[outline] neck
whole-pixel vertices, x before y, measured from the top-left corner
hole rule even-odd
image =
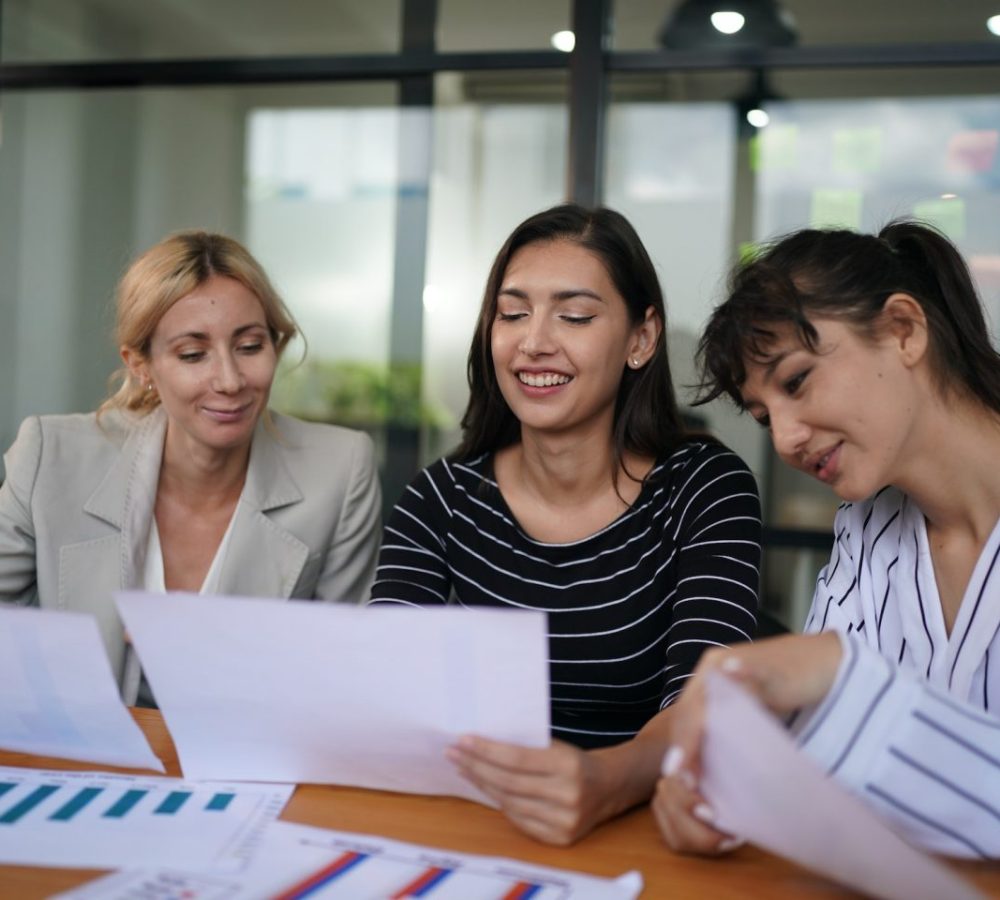
[[[630,502],[638,492],[640,485],[621,470],[614,467],[614,449],[609,430],[594,430],[588,435],[573,434],[555,435],[522,429],[521,443],[515,446],[520,478],[527,489],[551,505],[574,505],[582,499],[594,497],[602,491],[616,487],[621,496]],[[626,452],[623,461],[632,477],[640,479],[645,476],[653,461],[643,461]]]
[[[926,518],[929,528],[942,532],[966,531],[983,543],[993,530],[1000,513],[1000,415],[976,402],[950,397],[945,401],[931,404],[907,445],[907,459],[903,472],[893,483],[913,498]]]
[[[160,473],[158,490],[186,500],[190,505],[210,507],[239,496],[245,480],[249,460],[250,444],[219,450],[179,440],[168,425]]]

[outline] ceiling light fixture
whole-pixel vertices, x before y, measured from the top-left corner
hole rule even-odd
[[[724,34],[734,34],[742,29],[746,21],[744,16],[738,12],[725,10],[722,10],[711,13],[710,20],[713,27],[718,31]]]
[[[1000,36],[1000,15],[994,15],[987,19],[986,26],[989,31],[996,36]]]
[[[658,35],[661,46],[672,49],[753,48],[787,46],[797,42],[798,34],[793,17],[776,0],[683,0],[668,17]],[[736,28],[737,16],[743,23]]]
[[[573,31],[567,30],[563,30],[553,34],[550,40],[551,44],[555,49],[565,53],[569,53],[573,51],[575,46],[575,35]]]

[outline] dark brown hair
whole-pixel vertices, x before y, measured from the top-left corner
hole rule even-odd
[[[635,230],[621,214],[605,208],[590,209],[567,203],[531,216],[516,228],[498,252],[488,278],[467,364],[470,398],[462,420],[463,438],[454,458],[471,458],[518,442],[521,426],[503,397],[498,384],[491,349],[491,334],[497,311],[497,297],[509,263],[519,249],[537,242],[569,241],[593,253],[602,262],[614,286],[626,304],[630,321],[637,326],[651,306],[662,324],[655,349],[647,364],[637,371],[624,366],[614,411],[613,439],[615,471],[621,470],[624,451],[654,458],[664,457],[686,439],[672,384],[665,340],[665,311],[663,295],[653,265]]]
[[[874,236],[843,230],[802,230],[778,240],[761,255],[735,270],[730,280],[728,299],[715,309],[699,343],[698,356],[701,374],[700,405],[725,393],[740,407],[748,360],[767,361],[777,325],[791,325],[806,348],[815,351],[818,335],[811,318],[834,318],[854,325],[862,334],[875,335],[885,301],[895,293],[906,293],[919,303],[927,319],[932,369],[943,391],[960,390],[994,411],[1000,411],[1000,356],[992,346],[983,311],[966,264],[953,244],[929,225],[897,219]]]

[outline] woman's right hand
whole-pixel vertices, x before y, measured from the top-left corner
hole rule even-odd
[[[839,667],[842,652],[839,638],[833,631],[815,635],[790,635],[754,643],[710,650],[703,655],[692,678],[674,707],[671,722],[671,744],[664,761],[664,776],[658,783],[652,806],[654,814],[666,842],[674,851],[701,854],[726,852],[739,844],[739,840],[712,827],[714,812],[699,792],[706,698],[705,687],[707,673],[715,671],[736,679],[776,714],[785,714],[821,701],[832,685]]]

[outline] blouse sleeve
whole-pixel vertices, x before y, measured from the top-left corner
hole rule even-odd
[[[680,489],[667,528],[679,554],[678,577],[672,605],[673,615],[666,655],[666,677],[660,708],[666,707],[678,697],[704,649],[753,639],[756,630],[762,531],[760,503],[754,476],[740,459],[728,450],[712,448],[712,454],[697,464]]]
[[[381,491],[375,464],[375,452],[370,436],[360,432],[355,434],[352,442],[350,473],[343,503],[317,589],[317,596],[329,600],[363,603],[366,598],[374,575],[376,556],[381,533]]]
[[[454,483],[447,461],[442,460],[421,472],[406,489],[392,511],[384,533],[371,599],[372,603],[391,602],[414,606],[446,604],[450,598],[451,578],[446,556],[446,537],[452,512],[447,501]]]
[[[36,602],[36,544],[31,502],[42,452],[42,428],[37,416],[24,420],[14,443],[4,457],[6,476],[0,490],[0,602],[13,602],[27,605]]]
[[[901,670],[855,635],[839,633],[844,652],[836,680],[824,701],[807,717],[799,717],[796,728],[800,745],[824,770],[865,801],[909,841],[930,850],[956,856],[1000,859],[1000,720],[937,689]]]

